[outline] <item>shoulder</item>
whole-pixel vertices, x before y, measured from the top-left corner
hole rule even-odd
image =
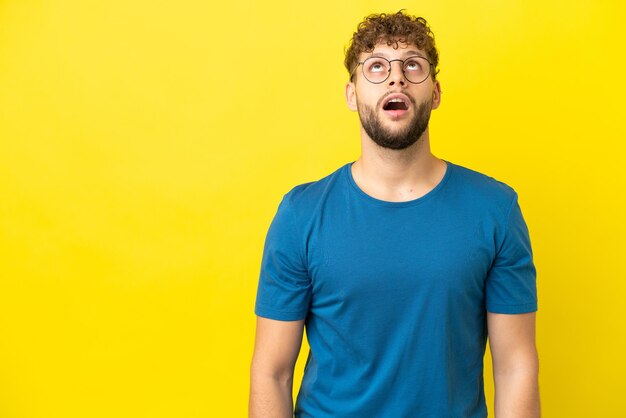
[[[287,205],[292,210],[298,213],[310,212],[320,205],[324,201],[327,199],[329,194],[342,185],[341,180],[349,164],[346,164],[324,177],[318,180],[297,185],[284,195],[283,200],[283,204]]]
[[[455,192],[466,196],[470,201],[487,205],[501,207],[505,210],[509,208],[517,198],[517,194],[513,187],[487,174],[459,165],[452,163],[454,176]]]

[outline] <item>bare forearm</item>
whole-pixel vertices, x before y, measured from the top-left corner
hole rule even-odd
[[[256,375],[252,372],[251,377],[249,408],[249,418],[293,418],[293,400],[292,395],[293,379],[289,378],[281,380],[276,378],[265,376]]]
[[[507,373],[494,374],[495,384],[495,418],[540,418],[540,402],[538,384],[538,376],[535,370],[529,371],[524,370]]]

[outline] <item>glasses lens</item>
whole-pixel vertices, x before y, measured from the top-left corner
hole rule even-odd
[[[385,80],[389,73],[389,62],[383,58],[377,57],[372,57],[365,60],[363,64],[363,71],[364,75],[370,82],[375,83],[379,83]]]
[[[404,70],[404,74],[408,81],[415,83],[420,83],[424,81],[429,76],[431,67],[429,61],[424,58],[415,56],[417,57],[413,57],[407,58],[404,62],[403,66]]]

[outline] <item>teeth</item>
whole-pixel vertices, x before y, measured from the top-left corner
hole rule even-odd
[[[390,100],[389,103],[392,102],[403,102],[403,100],[399,98],[394,98]]]

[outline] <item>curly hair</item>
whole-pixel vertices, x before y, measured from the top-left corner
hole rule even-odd
[[[353,81],[353,72],[358,62],[359,55],[363,52],[372,52],[378,43],[385,43],[397,50],[399,43],[413,44],[426,53],[427,57],[433,66],[432,77],[434,81],[438,72],[438,52],[435,46],[434,35],[425,19],[405,14],[403,9],[394,14],[372,14],[366,17],[358,26],[345,52],[344,64],[350,76],[350,80]]]

